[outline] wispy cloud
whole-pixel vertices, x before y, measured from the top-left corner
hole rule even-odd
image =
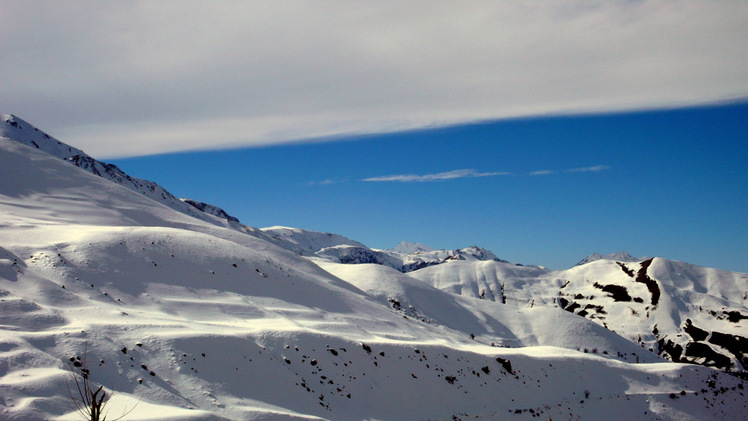
[[[409,174],[393,175],[374,177],[363,179],[360,181],[373,182],[425,182],[442,181],[463,178],[485,177],[501,175],[510,175],[506,172],[481,172],[471,169],[462,169],[445,172],[432,174],[419,175]]]
[[[605,165],[594,165],[596,166],[582,167],[569,169],[561,172],[566,173],[594,172],[599,172],[610,169],[612,167]],[[549,170],[539,170],[528,173],[532,176],[554,175],[559,173],[559,171]]]
[[[538,171],[534,171],[529,174],[535,176],[546,175],[550,175],[555,174],[555,172],[551,170],[540,170]]]
[[[605,165],[594,165],[596,166],[586,167],[576,168],[567,170],[567,172],[571,173],[580,172],[598,172],[610,169],[612,167]]]
[[[328,185],[344,183],[348,180],[346,179],[341,179],[329,178],[331,179],[327,179],[320,181],[311,181],[304,184],[308,186]]]

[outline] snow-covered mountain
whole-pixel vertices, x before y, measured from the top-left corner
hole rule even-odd
[[[637,262],[624,262],[602,259],[566,270],[550,271],[527,267],[519,267],[499,262],[457,262],[428,268],[414,272],[412,276],[445,291],[465,296],[482,298],[520,306],[543,306],[558,307],[593,321],[670,360],[700,364],[741,371],[748,367],[748,328],[743,320],[747,318],[746,303],[748,287],[748,275],[705,268],[658,257]]]
[[[549,271],[539,267],[519,265],[500,260],[491,252],[474,246],[461,250],[417,251],[411,254],[369,249],[362,246],[336,246],[321,249],[314,254],[331,262],[347,264],[375,264],[392,267],[434,287],[453,294],[521,306],[543,306],[556,307],[586,318],[619,334],[650,351],[673,361],[706,365],[728,370],[745,371],[748,367],[748,329],[742,320],[747,319],[748,275],[705,268],[662,258],[635,258],[624,252],[602,255],[595,253],[568,270]],[[316,261],[329,270],[336,271]]]
[[[390,250],[392,251],[404,254],[411,254],[419,252],[429,252],[436,251],[436,249],[421,243],[416,242],[414,243],[403,241],[397,245]]]
[[[64,160],[95,175],[107,179],[156,201],[179,212],[204,221],[254,235],[259,235],[258,231],[250,227],[240,224],[238,219],[227,214],[223,209],[201,202],[188,199],[181,200],[156,183],[130,176],[114,165],[98,161],[80,150],[64,143],[47,134],[15,115],[0,115],[0,137],[6,137]]]
[[[362,243],[357,242],[336,234],[328,233],[322,233],[303,229],[274,226],[275,227],[262,228],[261,231],[269,236],[269,240],[282,247],[303,256],[309,256],[313,255],[318,251],[329,247],[342,246],[365,247]]]
[[[667,419],[674,420],[743,419],[746,409],[744,379],[701,365],[673,363],[645,348],[656,339],[681,344],[677,331],[687,322],[682,338],[718,352],[742,350],[745,325],[746,275],[701,268],[660,258],[629,263],[603,259],[559,272],[507,263],[482,248],[406,252],[374,250],[338,235],[278,227],[254,230],[229,219],[214,206],[178,200],[193,210],[184,213],[175,201],[146,193],[102,172],[98,162],[80,168],[63,159],[87,155],[61,143],[39,144],[37,131],[30,129],[36,146],[18,133],[29,128],[18,119],[6,118],[0,138],[0,419],[79,419],[68,392],[73,376],[85,368],[91,381],[113,393],[108,406],[108,418],[153,419],[329,419],[334,420],[395,419]],[[348,248],[387,257],[393,264],[346,262],[330,250]],[[632,342],[631,333],[643,331],[653,335]]]
[[[362,245],[338,244],[316,250],[307,250],[308,255],[315,255],[336,262],[347,264],[357,264],[370,263],[388,266],[404,273],[415,271],[426,267],[438,265],[448,262],[460,260],[475,261],[501,261],[493,253],[483,248],[472,246],[462,249],[448,250],[417,251],[410,253],[400,252],[392,250],[371,249]]]
[[[615,252],[610,254],[602,255],[598,253],[594,253],[581,260],[576,266],[578,266],[593,262],[599,260],[611,260],[623,262],[634,262],[638,261],[645,260],[645,258],[637,258],[632,256],[626,252]]]

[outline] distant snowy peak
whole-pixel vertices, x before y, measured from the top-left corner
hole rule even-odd
[[[5,137],[26,145],[40,150],[62,159],[66,159],[75,156],[81,156],[90,157],[81,150],[61,142],[40,130],[17,116],[10,114],[4,114],[0,116],[0,137]]]
[[[385,250],[371,249],[361,245],[340,244],[320,249],[312,254],[337,263],[350,264],[376,264],[391,267],[403,273],[407,273],[428,267],[456,261],[496,261],[505,262],[495,256],[491,251],[475,246],[454,250],[444,250],[418,251],[408,254],[392,250]]]
[[[363,244],[340,235],[280,226],[260,228],[270,241],[279,246],[303,256],[320,257],[337,263],[352,264],[376,264],[391,267],[403,273],[407,273],[420,269],[453,261],[504,261],[496,257],[491,251],[475,246],[453,250],[436,250],[423,244],[402,242],[395,248],[388,250],[371,249]]]
[[[437,250],[426,252],[418,252],[405,255],[397,253],[390,252],[391,255],[398,255],[402,259],[402,263],[401,267],[397,269],[405,273],[415,271],[426,267],[438,265],[454,261],[503,261],[495,256],[492,252],[483,248],[475,246],[471,246],[466,248],[453,250]]]
[[[639,258],[631,256],[628,252],[615,252],[610,254],[602,255],[598,253],[594,253],[590,255],[578,262],[575,266],[579,266],[582,265],[599,260],[611,260],[623,262],[636,262],[641,261],[647,258]]]
[[[405,254],[406,261],[414,261],[418,260],[429,261],[435,261],[442,262],[452,260],[470,260],[487,261],[489,260],[502,261],[489,250],[476,246],[471,246],[466,248],[451,250],[443,250],[421,251],[413,253]]]
[[[279,226],[273,226],[259,229],[268,236],[268,240],[272,242],[278,246],[304,256],[314,256],[315,253],[323,249],[339,246],[352,246],[367,249],[363,244],[337,234],[320,232],[302,229]]]
[[[457,254],[464,256],[468,256],[473,259],[483,261],[487,261],[491,260],[496,261],[503,261],[490,251],[484,248],[476,246],[472,246],[465,248],[456,250]]]
[[[325,247],[316,252],[315,255],[337,263],[348,264],[374,264],[386,266],[402,271],[402,260],[392,256],[384,252],[370,249],[366,247],[350,245],[337,245],[330,247]]]
[[[416,242],[414,243],[403,241],[396,246],[389,250],[396,252],[404,254],[411,254],[419,252],[429,252],[436,251],[436,249],[421,243]]]

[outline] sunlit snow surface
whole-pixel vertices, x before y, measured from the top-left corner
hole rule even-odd
[[[0,419],[79,419],[68,393],[72,357],[85,359],[93,381],[113,392],[108,408],[109,419],[129,412],[124,419],[334,419],[431,420],[470,419],[745,419],[747,384],[736,376],[698,365],[673,363],[647,350],[657,340],[651,330],[656,323],[659,335],[688,342],[681,329],[686,317],[701,329],[746,336],[745,319],[734,322],[698,309],[731,309],[745,315],[746,275],[695,267],[656,257],[647,270],[662,290],[656,307],[646,283],[636,282],[616,261],[602,259],[561,272],[514,265],[483,255],[487,260],[444,254],[442,262],[407,272],[381,264],[345,264],[312,251],[300,252],[293,247],[364,246],[338,236],[277,227],[262,232],[225,223],[213,215],[195,218],[34,147],[0,138]],[[633,301],[616,301],[593,283],[624,285]],[[578,313],[588,304],[602,306],[606,314],[591,311],[583,318]],[[637,272],[642,262],[622,262],[626,269]],[[630,337],[641,330],[650,334],[638,343]],[[580,307],[563,311],[576,301]]]

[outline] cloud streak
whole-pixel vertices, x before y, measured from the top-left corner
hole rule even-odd
[[[510,173],[500,172],[484,172],[482,173],[472,169],[462,169],[445,172],[432,174],[419,175],[411,174],[393,175],[374,177],[363,179],[360,181],[369,182],[428,182],[443,181],[464,178],[487,177],[501,175],[507,175]]]
[[[329,185],[345,183],[347,180],[345,179],[331,178],[320,181],[311,181],[304,184],[307,186],[314,186]]]
[[[567,170],[566,172],[572,173],[585,172],[598,172],[610,169],[610,167],[606,165],[594,165],[596,166],[586,167],[576,168]]]
[[[563,171],[563,173],[580,173],[591,172],[595,173],[607,170],[612,167],[605,165],[594,165],[596,166],[582,167],[574,168]],[[558,174],[558,172],[553,170],[539,170],[528,173],[532,176],[536,176],[553,175]]]
[[[264,145],[349,134],[384,132],[500,118],[559,113],[591,112],[684,105],[748,97],[748,61],[744,40],[748,38],[748,10],[742,1],[682,0],[590,2],[586,0],[557,2],[435,1],[384,2],[378,1],[220,2],[182,1],[134,2],[32,1],[4,2],[0,11],[0,93],[5,113],[17,114],[101,159],[177,151]]]
[[[539,171],[534,171],[530,173],[530,175],[535,176],[550,175],[555,174],[555,172],[551,170],[537,170]]]

